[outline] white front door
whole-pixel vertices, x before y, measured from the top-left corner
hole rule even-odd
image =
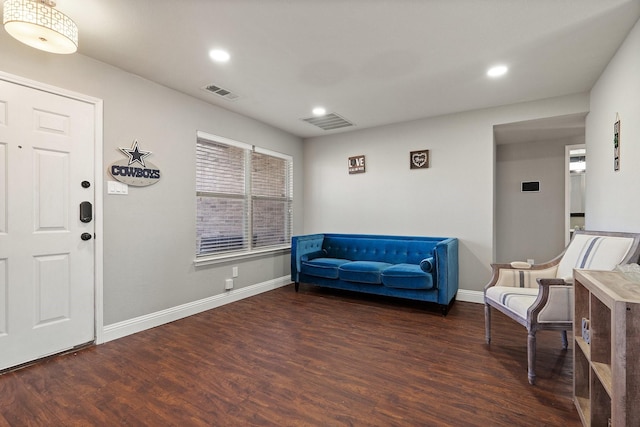
[[[66,97],[0,80],[0,370],[64,351],[95,339],[94,293],[94,221],[89,214],[94,206],[94,105]],[[88,202],[84,211],[80,207],[82,202]]]

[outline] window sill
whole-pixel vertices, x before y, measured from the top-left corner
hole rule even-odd
[[[239,261],[262,257],[266,255],[280,255],[290,252],[291,246],[289,245],[283,246],[273,247],[247,252],[232,253],[219,255],[214,255],[199,257],[194,260],[195,268],[203,266],[225,263],[232,261]]]

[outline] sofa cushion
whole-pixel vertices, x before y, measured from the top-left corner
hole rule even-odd
[[[339,277],[341,280],[355,282],[373,284],[380,284],[381,280],[380,273],[387,268],[391,266],[391,264],[382,262],[372,261],[356,261],[343,264],[339,267]]]
[[[331,279],[336,279],[339,277],[338,268],[345,263],[350,263],[351,261],[346,259],[330,258],[317,258],[310,260],[301,262],[301,273],[308,275],[313,276]]]
[[[414,289],[432,289],[434,286],[433,278],[431,274],[425,272],[419,265],[402,263],[391,266],[383,271],[381,275],[383,285],[391,288]]]

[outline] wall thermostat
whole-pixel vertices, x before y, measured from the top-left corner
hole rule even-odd
[[[524,192],[539,192],[540,190],[540,182],[538,181],[527,181],[521,183],[521,191]]]

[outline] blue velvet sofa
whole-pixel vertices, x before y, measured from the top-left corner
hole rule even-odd
[[[291,258],[291,277],[297,292],[301,283],[333,288],[432,302],[440,305],[445,315],[458,290],[458,240],[454,238],[344,234],[313,234],[292,237]]]

